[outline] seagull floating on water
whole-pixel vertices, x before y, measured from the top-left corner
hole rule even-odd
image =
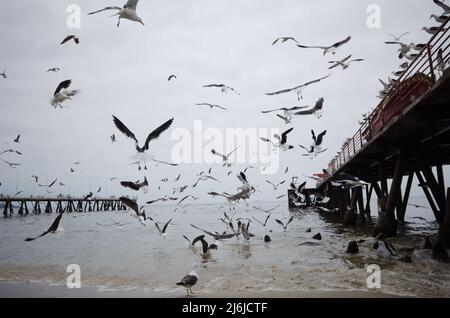
[[[121,26],[120,25],[120,21],[121,19],[125,19],[136,22],[140,23],[144,26],[144,23],[141,18],[137,15],[136,11],[136,7],[139,0],[128,0],[126,4],[125,4],[123,8],[116,6],[111,6],[92,12],[88,13],[88,15],[92,15],[101,12],[108,10],[118,10],[118,12],[111,17],[118,16],[118,20],[117,27]]]

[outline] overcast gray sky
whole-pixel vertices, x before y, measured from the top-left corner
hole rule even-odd
[[[71,186],[71,194],[84,194],[103,186],[103,195],[130,193],[120,188],[117,182],[106,181],[111,177],[136,180],[146,175],[152,185],[145,200],[171,193],[173,183],[162,184],[161,190],[157,191],[161,178],[172,180],[182,173],[180,185],[193,183],[196,173],[211,168],[221,183],[207,182],[190,192],[205,199],[209,190],[233,192],[240,183],[235,176],[245,165],[233,167],[233,174],[227,178],[228,169],[218,164],[184,164],[174,167],[148,165],[150,170],[138,172],[135,166],[129,166],[134,149],[133,144],[116,130],[111,119],[114,113],[143,141],[149,132],[170,118],[175,117],[174,125],[156,141],[151,143],[151,151],[158,159],[170,161],[172,148],[177,142],[171,139],[174,131],[183,127],[193,132],[194,120],[201,120],[204,128],[245,128],[284,129],[288,128],[273,114],[261,114],[261,110],[286,106],[311,105],[320,97],[325,97],[323,118],[305,117],[294,120],[294,130],[289,136],[289,143],[311,145],[310,130],[328,130],[323,146],[329,150],[313,160],[302,156],[299,148],[280,154],[280,170],[278,174],[266,176],[253,169],[248,172],[249,181],[260,186],[255,199],[273,200],[277,196],[285,193],[288,183],[276,193],[262,180],[267,179],[275,182],[321,171],[340,148],[345,138],[353,135],[358,127],[358,120],[379,102],[376,96],[381,87],[377,78],[386,78],[400,64],[395,47],[382,44],[390,39],[385,33],[400,33],[411,31],[404,41],[426,42],[429,36],[420,28],[435,25],[429,18],[431,13],[441,14],[441,9],[430,1],[419,0],[373,1],[355,0],[333,1],[267,0],[162,0],[158,1],[140,0],[138,11],[146,26],[124,20],[118,29],[110,11],[90,16],[85,13],[111,5],[123,5],[122,1],[113,0],[89,1],[18,0],[5,3],[0,13],[0,71],[6,68],[8,79],[0,79],[0,138],[1,150],[12,147],[23,152],[22,158],[8,153],[1,158],[22,164],[15,170],[0,162],[0,193],[15,194],[16,186],[26,194],[45,194],[34,184],[31,174],[39,175],[44,183],[57,179]],[[293,43],[271,46],[273,40],[280,36],[293,36],[301,43],[309,45],[328,45],[349,36],[353,39],[332,57],[340,59],[349,54],[367,61],[351,65],[348,70],[334,69],[330,78],[305,90],[303,100],[298,103],[295,93],[268,97],[265,93],[294,86],[327,75],[331,55],[324,57],[320,51],[299,49]],[[72,87],[82,92],[64,105],[70,108],[54,110],[48,103],[58,83],[66,79],[72,79]],[[69,4],[78,4],[82,11],[80,29],[69,29],[66,25]],[[366,22],[369,15],[367,7],[376,3],[381,9],[381,28],[368,28]],[[240,95],[201,87],[211,83],[224,83],[236,88]],[[71,43],[60,46],[61,40],[68,34],[77,34],[82,42],[78,45]],[[227,111],[195,107],[198,102],[208,102],[228,107]],[[61,67],[59,73],[46,73],[49,67]],[[20,133],[22,137],[20,146],[11,142]],[[55,193],[67,193],[68,188],[55,187]],[[116,134],[118,142],[112,145],[108,136]],[[176,74],[179,78],[167,83],[169,74]],[[70,166],[75,161],[81,161],[80,166]],[[70,167],[76,170],[68,179]],[[290,172],[284,174],[287,165]]]

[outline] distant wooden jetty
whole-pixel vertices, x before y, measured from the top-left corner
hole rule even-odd
[[[5,218],[10,216],[17,212],[18,215],[26,215],[30,213],[35,214],[47,213],[76,212],[89,212],[112,211],[122,211],[127,210],[126,206],[118,199],[114,198],[94,198],[90,199],[78,198],[27,198],[0,197],[0,203],[3,207],[3,214]]]
[[[318,182],[313,192],[322,192],[330,198],[326,206],[331,209],[339,208],[345,222],[345,214],[354,213],[354,221],[359,210],[359,218],[364,221],[370,214],[370,202],[373,192],[378,196],[380,209],[380,216],[373,235],[383,234],[389,236],[396,236],[398,222],[404,222],[414,175],[416,176],[440,227],[439,237],[446,240],[450,247],[450,188],[446,191],[443,169],[450,161],[450,72],[448,63],[450,56],[450,39],[449,20],[441,26],[441,31],[434,35],[426,46],[398,79],[387,95],[364,122],[352,138],[347,139],[340,151],[329,164],[327,169],[329,173]],[[335,176],[342,173],[346,173],[365,181],[370,185],[351,189],[333,186],[331,182]],[[404,194],[401,186],[404,177],[407,178]],[[290,195],[290,201],[296,198]]]

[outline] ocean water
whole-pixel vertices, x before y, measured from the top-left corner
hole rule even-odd
[[[425,297],[450,297],[450,266],[431,260],[431,251],[419,250],[420,240],[423,236],[436,233],[437,226],[431,212],[426,209],[410,207],[407,212],[407,222],[400,232],[399,237],[390,240],[400,253],[411,255],[413,263],[406,263],[378,258],[376,252],[372,247],[371,224],[345,229],[332,217],[310,210],[289,213],[286,202],[281,204],[274,212],[265,228],[255,221],[250,224],[250,232],[255,235],[248,243],[241,237],[221,241],[217,249],[206,256],[202,255],[200,243],[197,247],[190,247],[182,235],[192,238],[203,233],[190,225],[193,224],[210,231],[230,231],[219,219],[226,212],[235,219],[256,217],[263,221],[266,214],[244,204],[231,211],[214,204],[191,204],[186,211],[180,209],[174,213],[175,205],[147,206],[147,214],[163,224],[173,217],[173,223],[168,227],[166,239],[160,236],[154,224],[149,221],[145,227],[129,212],[101,212],[64,214],[59,231],[31,242],[25,242],[24,238],[37,236],[47,229],[53,221],[55,214],[23,217],[15,215],[11,218],[0,220],[0,282],[31,282],[64,285],[69,274],[66,270],[69,264],[78,264],[81,270],[81,286],[97,287],[101,291],[122,290],[135,290],[146,291],[166,296],[184,295],[184,289],[174,284],[190,271],[194,262],[198,264],[199,281],[193,289],[203,293],[232,292],[297,291],[367,291],[367,264],[378,264],[381,269],[381,289],[375,291],[389,294]],[[366,240],[360,246],[360,253],[355,255],[346,254],[345,250],[349,240]],[[285,222],[291,215],[295,218],[286,231],[273,220],[277,218]],[[279,202],[253,202],[258,206],[268,209],[277,206]],[[414,203],[427,205],[423,198],[410,198]],[[266,244],[263,240],[265,233],[271,236],[272,242]],[[321,232],[322,241],[313,240],[312,235]],[[214,239],[206,235],[207,242],[212,243]],[[377,214],[375,204],[371,214]],[[305,232],[308,228],[312,229],[311,233]]]

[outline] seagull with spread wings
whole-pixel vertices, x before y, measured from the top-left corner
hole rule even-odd
[[[285,89],[269,93],[267,93],[265,94],[271,96],[276,95],[292,92],[292,91],[296,92],[298,100],[302,99],[303,98],[302,93],[303,89],[312,84],[317,83],[327,78],[332,74],[328,74],[328,75],[318,79],[313,80],[303,84],[296,86],[292,88]]]
[[[216,156],[221,157],[221,158],[223,162],[223,166],[231,167],[232,164],[228,162],[229,159],[232,154],[240,148],[240,146],[238,146],[226,155],[222,154],[218,152],[214,149],[211,150],[211,153]]]
[[[80,40],[78,39],[80,38],[74,35],[70,35],[66,37],[65,37],[61,43],[59,44],[62,45],[70,41],[71,40],[72,40],[77,44],[79,44]]]
[[[262,137],[260,139],[265,142],[271,142],[274,147],[278,147],[284,151],[286,151],[294,148],[294,146],[287,144],[287,135],[291,132],[292,132],[294,128],[291,128],[282,133],[281,138],[279,135],[275,134],[274,137],[279,140],[278,144],[276,143],[274,143],[269,139]]]
[[[322,150],[321,146],[323,141],[323,139],[327,132],[326,130],[322,132],[318,135],[316,137],[314,130],[311,130],[312,137],[314,142],[312,146],[313,146],[317,154],[318,153],[322,151]]]
[[[117,117],[113,116],[114,123],[118,130],[122,132],[126,136],[134,140],[135,142],[135,147],[137,154],[132,158],[138,162],[138,170],[141,170],[141,163],[143,163],[145,171],[147,169],[146,162],[150,160],[161,163],[165,162],[157,161],[146,152],[149,150],[149,144],[152,140],[156,139],[165,131],[172,125],[174,118],[170,119],[159,127],[152,131],[148,136],[143,147],[139,146],[137,138],[135,136]]]
[[[354,59],[350,60],[350,59],[352,56],[353,55],[349,55],[343,59],[339,61],[329,61],[328,63],[333,65],[329,67],[329,69],[333,69],[339,66],[341,66],[343,70],[345,70],[349,67],[351,63],[356,62],[364,61],[365,60],[360,58],[358,59]]]
[[[81,90],[68,90],[68,89],[72,83],[72,80],[68,80],[62,81],[57,87],[50,102],[53,107],[57,108],[58,105],[61,109],[62,107],[63,109],[62,104],[65,100],[71,100],[73,96],[77,95],[80,91]]]
[[[281,44],[283,44],[288,41],[292,41],[298,43],[300,43],[293,37],[280,37],[276,39],[275,40],[272,44],[272,46],[276,44],[281,41]]]
[[[205,175],[198,178],[198,180],[191,186],[194,188],[198,185],[200,181],[214,180],[215,181],[220,182],[220,181],[213,177],[209,175]]]
[[[132,21],[137,22],[143,25],[144,25],[144,23],[141,18],[137,15],[136,10],[137,4],[139,0],[128,0],[126,4],[125,4],[123,8],[116,6],[109,6],[99,10],[92,12],[88,13],[88,15],[92,15],[98,13],[109,10],[117,10],[118,12],[111,17],[118,16],[118,20],[117,27],[121,26],[120,25],[121,19],[126,19]]]
[[[285,232],[287,228],[287,227],[292,221],[294,217],[292,216],[287,222],[285,225],[281,220],[277,219],[275,219],[276,222],[281,225],[284,229]]]
[[[63,214],[65,212],[60,212],[53,222],[48,230],[43,233],[37,237],[33,238],[28,238],[24,240],[27,242],[32,241],[36,239],[44,236],[50,233],[53,233],[57,231]]]
[[[155,225],[158,230],[159,234],[165,238],[166,238],[166,232],[168,227],[172,220],[171,218],[168,222],[167,221],[161,230],[161,228],[158,223],[159,222],[155,222]]]
[[[134,201],[126,197],[120,197],[119,199],[122,203],[135,212],[137,217],[143,225],[146,225],[145,222],[147,219],[147,217],[144,209],[143,208],[142,206],[140,209],[136,201]],[[152,219],[150,218],[149,218],[150,220]]]
[[[406,35],[410,34],[409,30],[408,32],[406,32],[400,35],[401,36],[396,36],[396,35],[389,33],[385,33],[388,35],[392,37],[394,41],[400,41],[402,37],[406,36]]]
[[[224,110],[227,110],[227,108],[223,107],[222,106],[208,103],[197,103],[196,106],[206,106],[210,108],[211,109],[216,108]]]
[[[204,88],[220,88],[222,93],[227,93],[228,91],[232,91],[238,95],[240,95],[240,93],[239,93],[233,88],[224,84],[209,84],[207,85],[203,85]]]
[[[450,14],[450,6],[447,5],[442,1],[437,0],[433,0],[433,2],[444,10],[444,13],[442,14],[448,15],[446,14]]]
[[[302,48],[315,48],[323,50],[323,54],[324,56],[328,53],[330,53],[335,54],[335,53],[337,49],[351,40],[351,36],[348,36],[347,38],[341,41],[335,43],[329,46],[307,46],[299,44],[297,44],[297,47]]]
[[[139,191],[141,188],[145,188],[144,189],[145,194],[148,190],[148,181],[146,177],[144,177],[144,181],[142,182],[137,181],[139,182],[124,181],[120,182],[121,186],[126,187],[124,188],[129,188],[135,191]]]
[[[167,81],[171,81],[173,79],[177,79],[177,76],[173,74],[169,76]]]
[[[275,184],[268,180],[264,180],[269,184],[272,185],[273,189],[273,190],[277,191],[279,186],[285,183],[287,181],[285,180],[284,180],[275,185]]]
[[[284,115],[284,116],[289,117],[294,115],[295,111],[299,111],[299,110],[307,108],[309,106],[296,106],[288,108],[286,107],[276,109],[260,111],[264,114],[274,112],[283,111]]]
[[[0,73],[0,76],[4,77],[3,78],[3,79],[7,79],[6,70],[5,68],[3,72],[4,73]]]
[[[310,115],[315,115],[319,120],[322,116],[323,110],[324,98],[322,97],[317,100],[314,107],[310,109],[302,111],[297,112],[293,115],[299,116]]]

